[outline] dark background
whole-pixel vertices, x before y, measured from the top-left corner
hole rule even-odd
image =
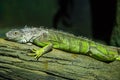
[[[76,35],[80,35],[85,36],[89,38],[94,38],[92,39],[103,41],[109,44],[110,39],[113,28],[116,24],[116,7],[117,1],[115,0],[0,0],[0,36],[4,36],[2,35],[7,31],[12,28],[16,28],[20,27],[22,28],[26,25],[30,26],[34,26],[38,27],[41,26],[45,26],[48,28],[53,28],[61,30],[72,33]]]

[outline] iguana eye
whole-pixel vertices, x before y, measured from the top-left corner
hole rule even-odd
[[[14,34],[16,35],[20,32],[17,31],[15,31]]]

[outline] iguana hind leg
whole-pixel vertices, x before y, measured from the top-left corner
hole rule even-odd
[[[115,55],[111,54],[109,54],[109,51],[105,51],[103,52],[102,50],[95,47],[91,47],[89,53],[90,51],[89,55],[94,58],[98,60],[105,61],[106,62],[110,62],[115,60],[116,59]],[[119,60],[120,58],[120,57],[118,58]]]
[[[45,53],[49,52],[53,47],[53,45],[51,44],[49,44],[43,47],[44,48],[36,49],[32,49],[32,52],[36,53],[34,54],[27,54],[30,56],[35,56],[35,57],[37,60]]]

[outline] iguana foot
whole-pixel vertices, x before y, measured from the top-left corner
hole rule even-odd
[[[30,50],[34,53],[30,53],[26,55],[30,56],[34,56],[36,60],[37,59],[38,60],[42,55],[44,53],[44,49],[42,48],[38,49],[34,49]]]
[[[30,50],[35,53],[33,54],[34,53],[31,54],[27,54],[30,56],[34,56],[36,60],[37,58],[37,60],[45,53],[46,53],[52,49],[53,45],[51,44],[46,45],[45,47],[38,49],[34,49]]]

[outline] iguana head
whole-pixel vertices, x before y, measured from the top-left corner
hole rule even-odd
[[[6,37],[10,40],[20,42],[22,43],[23,41],[23,43],[27,41],[26,40],[23,35],[25,34],[20,30],[16,29],[13,29],[11,30],[10,31],[6,33]]]
[[[26,27],[22,29],[13,29],[9,31],[6,33],[6,37],[10,40],[15,41],[20,43],[24,43],[31,42],[37,37],[42,35],[44,33],[48,33],[47,30],[46,30],[42,28],[30,28]]]

